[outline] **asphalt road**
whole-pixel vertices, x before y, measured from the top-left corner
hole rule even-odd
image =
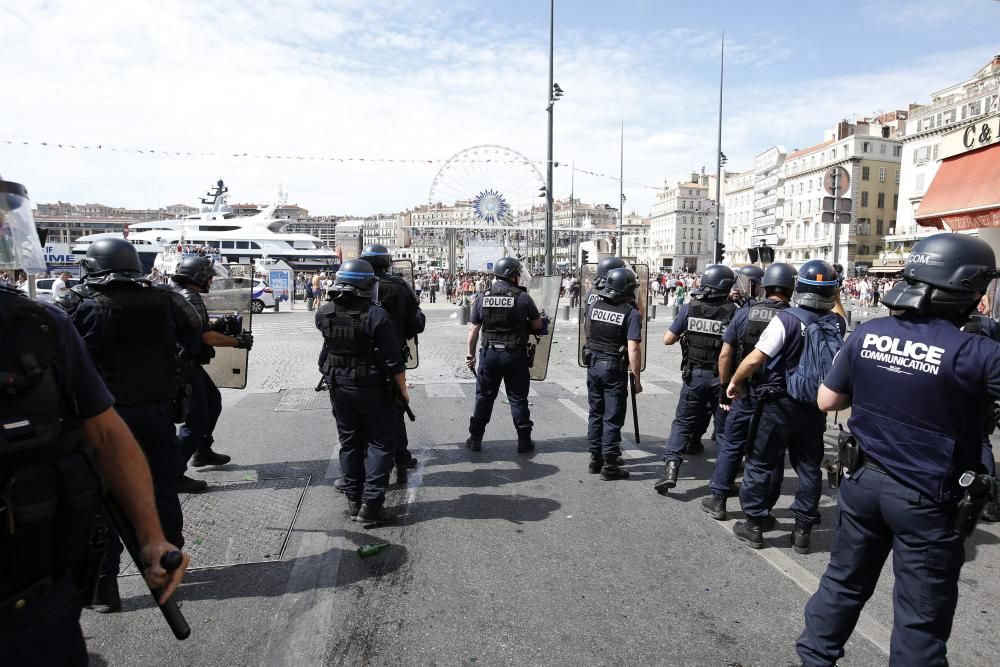
[[[304,310],[257,316],[248,390],[224,392],[225,410],[216,432],[216,449],[233,455],[233,464],[191,473],[211,481],[209,493],[185,498],[186,534],[194,565],[178,595],[193,631],[186,643],[174,640],[136,576],[121,577],[125,613],[104,617],[85,610],[83,622],[93,665],[556,664],[795,665],[794,643],[802,628],[802,608],[826,566],[835,519],[835,496],[823,497],[824,520],[814,533],[814,553],[802,557],[791,550],[788,536],[794,522],[787,510],[796,477],[789,468],[777,513],[779,529],[767,534],[767,548],[755,552],[733,538],[731,524],[714,521],[700,510],[715,448],[706,438],[706,452],[685,462],[677,490],[667,499],[651,490],[662,466],[658,455],[677,401],[679,352],[659,344],[666,321],[651,322],[649,363],[640,400],[641,445],[626,426],[629,480],[606,483],[587,473],[584,372],[575,363],[576,323],[559,321],[548,380],[531,385],[537,452],[518,456],[507,405],[499,399],[480,454],[463,447],[474,391],[471,375],[462,370],[465,334],[452,305],[425,306],[430,325],[420,344],[421,366],[409,374],[415,421],[408,435],[421,464],[406,487],[393,487],[387,502],[405,512],[399,526],[363,530],[348,520],[345,501],[331,486],[339,471],[334,424],[325,395],[314,393],[319,336]],[[950,654],[953,665],[993,665],[1000,643],[991,618],[998,613],[998,527],[984,524],[969,542]],[[892,577],[889,563],[841,665],[885,665],[892,618]],[[387,542],[390,548],[366,560],[357,555],[359,545]],[[730,518],[740,518],[737,501],[731,500]]]

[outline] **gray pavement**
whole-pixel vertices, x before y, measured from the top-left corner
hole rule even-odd
[[[790,550],[792,470],[776,513],[780,524],[762,551],[749,550],[732,536],[731,523],[717,523],[700,510],[715,447],[706,439],[706,454],[687,460],[677,492],[664,499],[651,490],[661,466],[658,452],[672,417],[679,387],[679,351],[659,344],[667,321],[651,321],[649,363],[640,400],[641,445],[634,444],[630,425],[626,427],[629,481],[603,482],[586,472],[584,373],[575,364],[576,322],[558,321],[548,380],[531,385],[537,452],[518,456],[507,405],[499,399],[480,454],[463,447],[474,391],[473,378],[463,367],[465,333],[451,304],[425,305],[429,324],[420,344],[421,367],[408,374],[417,421],[409,425],[410,444],[421,463],[405,488],[393,487],[387,502],[405,511],[399,526],[364,530],[349,522],[344,499],[331,486],[338,473],[335,426],[324,394],[314,393],[319,336],[304,310],[257,316],[248,390],[224,392],[225,410],[216,433],[217,449],[233,455],[233,464],[192,473],[211,482],[209,493],[184,500],[193,567],[178,595],[193,632],[188,642],[174,641],[135,575],[121,577],[125,613],[108,617],[84,611],[83,621],[93,665],[554,664],[775,665],[795,664],[794,643],[802,627],[802,608],[826,566],[835,520],[835,496],[823,498],[824,521],[814,534],[814,553],[801,557]],[[1000,593],[996,576],[999,528],[984,524],[970,541],[950,651],[953,665],[992,665],[1000,643],[992,629]],[[885,665],[892,611],[889,564],[841,664]],[[371,559],[358,558],[357,546],[384,541],[392,546]]]

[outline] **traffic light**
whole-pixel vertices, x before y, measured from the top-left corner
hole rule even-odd
[[[775,251],[773,247],[764,246],[759,249],[760,259],[763,264],[770,264],[774,262],[775,256]]]
[[[585,249],[581,249],[581,265],[589,263],[589,250]]]
[[[722,263],[724,259],[725,251],[725,243],[721,242],[716,242],[715,257],[716,263]]]
[[[755,247],[750,247],[752,248],[748,248],[748,253],[749,259],[751,263],[756,264],[759,260],[759,249]]]

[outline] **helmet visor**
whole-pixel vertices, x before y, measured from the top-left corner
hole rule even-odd
[[[760,284],[760,282],[742,273],[736,273],[736,277],[733,288],[742,298],[749,299],[749,298],[760,299],[764,299],[764,291]]]
[[[18,184],[0,181],[0,270],[22,270],[30,274],[43,273],[46,269],[43,251],[36,229],[29,201],[23,188]]]

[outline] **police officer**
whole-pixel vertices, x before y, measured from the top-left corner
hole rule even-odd
[[[986,472],[992,476],[996,477],[996,464],[990,437],[997,427],[1000,416],[1000,404],[995,403],[982,443],[982,462]],[[1000,342],[1000,325],[990,317],[976,313],[974,313],[962,327],[964,332],[984,335],[995,341]],[[1000,521],[1000,497],[989,502],[983,512],[981,520],[992,523]]]
[[[621,268],[627,266],[623,258],[611,256],[601,259],[598,263],[595,277],[592,286],[588,291],[586,301],[583,307],[587,307],[596,302],[600,297],[600,293],[604,286],[609,272],[617,268]]]
[[[167,539],[178,546],[183,546],[181,509],[176,486],[177,458],[174,419],[174,403],[183,378],[179,355],[180,345],[190,346],[200,331],[201,322],[198,313],[182,296],[171,290],[154,288],[143,277],[142,265],[135,247],[124,238],[109,238],[92,242],[82,262],[83,281],[57,302],[67,313],[89,349],[98,371],[115,400],[116,409],[142,447],[152,475],[157,510]],[[122,546],[118,539],[111,539],[103,562],[94,600],[96,610],[103,613],[120,611],[121,606],[117,584]]]
[[[764,271],[761,267],[754,265],[746,265],[736,269],[737,281],[735,285],[737,289],[733,299],[740,307],[750,306],[759,300],[759,291]]]
[[[828,567],[805,610],[805,627],[796,648],[803,665],[833,665],[841,656],[861,611],[875,587],[889,552],[893,551],[894,618],[889,663],[901,665],[944,665],[957,600],[959,575],[965,558],[964,536],[955,530],[956,500],[963,495],[957,481],[964,471],[980,471],[982,430],[993,400],[1000,398],[1000,346],[988,338],[959,331],[996,273],[994,252],[984,241],[959,234],[944,233],[927,237],[914,246],[903,271],[903,278],[881,300],[898,315],[869,320],[856,328],[820,388],[817,405],[827,411],[853,407],[848,426],[860,450],[860,462],[852,467],[839,489],[837,530]]]
[[[790,264],[773,263],[761,274],[760,283],[765,291],[765,299],[737,310],[723,336],[723,343],[719,358],[720,386],[727,386],[736,368],[755,347],[762,333],[778,311],[788,307],[795,286],[796,270]],[[717,441],[717,455],[710,484],[711,496],[703,499],[702,504],[704,510],[717,520],[725,520],[727,516],[726,504],[728,496],[732,495],[739,466],[744,455],[750,421],[757,404],[750,391],[730,403],[724,394],[720,397],[723,408],[729,412]]]
[[[204,491],[207,486],[206,482],[193,479],[183,474],[188,460],[196,467],[211,465],[225,465],[232,457],[212,451],[213,432],[221,412],[221,396],[217,387],[204,369],[215,355],[214,347],[230,347],[250,350],[254,340],[251,334],[243,332],[233,336],[212,329],[208,312],[202,295],[209,292],[215,274],[214,261],[210,257],[196,256],[183,259],[171,277],[176,289],[198,312],[201,320],[201,334],[192,351],[193,362],[188,378],[191,390],[186,417],[178,432],[182,461],[182,474],[178,480],[178,491],[193,493]]]
[[[543,320],[532,298],[519,286],[523,275],[522,265],[515,258],[505,257],[495,261],[493,271],[495,278],[493,285],[477,298],[471,310],[466,364],[477,376],[475,404],[466,445],[471,451],[480,451],[484,432],[489,421],[501,381],[504,385],[518,439],[517,451],[524,454],[535,448],[531,437],[532,425],[527,397],[530,381],[527,348],[529,333],[544,335],[547,328],[547,319]],[[475,350],[481,334],[482,338],[479,368],[476,374]]]
[[[748,427],[753,432],[748,437],[748,453],[739,500],[747,520],[735,523],[733,530],[736,536],[753,548],[763,547],[763,533],[775,526],[771,512],[780,495],[786,450],[798,477],[798,488],[790,509],[796,520],[792,538],[796,553],[808,554],[812,527],[820,521],[818,505],[821,492],[821,466],[824,450],[823,437],[827,416],[813,404],[806,404],[789,395],[785,377],[797,369],[803,352],[806,326],[822,319],[836,330],[838,349],[846,330],[846,321],[839,303],[840,278],[831,264],[822,260],[809,260],[798,269],[793,297],[796,308],[780,309],[772,318],[752,350],[742,362],[728,384],[727,397],[733,401],[746,395],[744,383],[763,369],[763,376],[754,381],[754,398],[757,402],[752,419],[757,425]]]
[[[641,360],[641,315],[634,301],[637,284],[636,274],[629,268],[615,268],[607,274],[599,299],[588,307],[584,355],[588,365],[587,378],[589,410],[588,439],[590,456],[589,473],[600,473],[602,480],[626,479],[630,474],[623,467],[620,444],[622,427],[626,416],[629,378],[628,373],[634,378],[634,393],[643,391],[640,380]]]
[[[680,341],[682,348],[682,386],[674,418],[665,448],[665,468],[663,476],[653,485],[658,493],[665,495],[676,486],[683,453],[697,454],[704,450],[700,440],[714,414],[716,433],[721,432],[724,413],[719,406],[719,389],[718,360],[722,345],[723,333],[737,307],[728,297],[736,279],[732,269],[722,264],[707,267],[701,277],[700,288],[692,292],[693,300],[683,305],[664,337],[664,344],[672,345]]]
[[[315,323],[325,339],[320,358],[320,369],[327,379],[341,447],[340,462],[350,514],[353,520],[366,524],[382,524],[396,521],[396,515],[384,507],[385,495],[394,461],[396,427],[394,402],[409,403],[404,364],[397,334],[387,311],[371,302],[372,291],[377,282],[373,267],[363,259],[353,259],[344,262],[338,271],[330,293],[331,300],[315,312]]]
[[[190,559],[185,554],[181,568],[169,573],[158,564],[162,555],[177,548],[165,540],[155,509],[150,474],[141,449],[113,407],[114,400],[96,370],[84,342],[60,309],[28,300],[21,292],[0,284],[0,374],[3,378],[3,398],[0,402],[0,488],[5,489],[0,511],[0,662],[13,665],[87,665],[88,657],[79,622],[82,606],[80,587],[90,575],[82,569],[89,547],[100,489],[92,468],[94,450],[98,453],[96,465],[135,529],[145,562],[153,563],[144,573],[151,586],[164,588],[163,600],[172,596]],[[45,266],[26,191],[21,184],[0,180],[0,271],[42,272]],[[48,508],[39,516],[38,507]]]
[[[399,339],[399,346],[405,361],[410,353],[406,340],[413,339],[424,330],[426,319],[420,307],[419,302],[411,287],[401,276],[392,275],[389,271],[393,260],[387,248],[380,244],[370,244],[363,249],[361,257],[372,266],[378,279],[373,291],[373,300],[389,314]],[[404,483],[407,478],[407,470],[416,467],[417,462],[408,449],[408,440],[402,406],[396,405],[396,439],[395,462],[398,483]]]

